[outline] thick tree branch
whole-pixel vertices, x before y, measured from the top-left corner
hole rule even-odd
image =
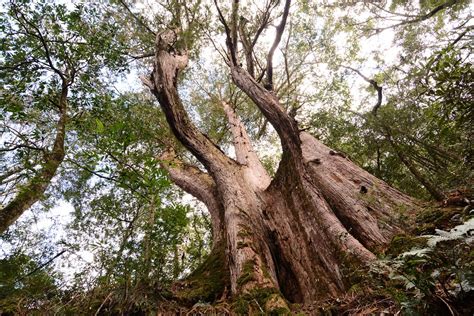
[[[157,98],[162,108],[168,123],[173,133],[182,144],[205,166],[207,170],[213,174],[217,174],[223,169],[235,164],[235,161],[227,157],[209,138],[199,131],[189,117],[182,103],[177,90],[178,73],[185,68],[187,64],[187,55],[175,53],[172,45],[176,42],[177,33],[169,30],[158,34],[156,42],[155,66],[153,71],[149,78],[142,78],[143,83],[149,87],[151,91]]]
[[[174,150],[168,149],[159,156],[160,163],[163,168],[168,171],[170,177],[173,182],[184,191],[195,197],[206,205],[210,214],[213,225],[213,239],[214,243],[218,242],[221,238],[221,231],[222,231],[224,208],[218,197],[217,187],[212,177],[208,174],[202,171],[197,167],[183,162],[177,158]]]
[[[234,81],[238,87],[248,95],[276,130],[280,138],[282,144],[283,154],[291,154],[293,162],[299,162],[296,158],[301,156],[300,142],[299,135],[299,131],[295,120],[288,115],[273,92],[269,91],[254,79],[243,69],[239,67],[231,67],[231,73]]]
[[[240,39],[241,39],[245,54],[245,58],[246,62],[247,70],[252,77],[255,78],[255,68],[253,58],[253,48],[250,42],[247,34],[245,30],[245,25],[248,21],[244,18],[242,17],[240,18],[239,29]]]
[[[177,158],[173,150],[168,150],[159,156],[161,166],[169,173],[171,180],[183,190],[195,197],[208,206],[215,204],[216,200],[215,194],[216,190],[215,182],[209,174],[200,170],[198,167],[184,162]]]
[[[248,167],[251,170],[255,177],[258,177],[259,187],[266,188],[272,180],[261,163],[253,148],[252,144],[245,127],[238,116],[235,111],[229,103],[222,101],[222,104],[230,126],[237,162]]]
[[[239,118],[230,104],[224,101],[221,102],[221,103],[228,120],[230,127],[233,142],[236,154],[236,159],[239,163],[244,165],[248,164],[248,159],[250,154],[254,154],[251,143],[246,130]]]
[[[239,4],[239,0],[233,0],[232,4],[231,21],[231,25],[230,23],[231,29],[232,50],[236,57],[237,59],[238,43],[238,23],[239,25],[238,18]]]

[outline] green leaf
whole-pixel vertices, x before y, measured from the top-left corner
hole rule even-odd
[[[96,123],[96,131],[101,134],[104,133],[105,129],[104,125],[100,119],[97,118],[95,119]]]

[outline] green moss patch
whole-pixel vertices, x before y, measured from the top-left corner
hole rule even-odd
[[[237,283],[239,287],[242,287],[249,282],[255,280],[254,272],[254,268],[256,263],[252,260],[249,260],[244,263],[240,277],[237,279]]]
[[[282,294],[276,288],[256,288],[247,293],[238,296],[232,304],[232,311],[239,315],[289,315],[290,313],[287,302],[283,298]]]
[[[393,238],[386,251],[385,250],[385,255],[390,255],[388,256],[395,257],[404,252],[409,251],[415,248],[425,248],[427,238],[420,236],[413,236],[405,234],[401,234],[394,237]]]
[[[275,294],[268,295],[265,305],[265,311],[270,315],[289,315],[290,311],[286,302],[282,297],[280,294]]]
[[[197,302],[213,302],[221,298],[226,288],[230,288],[229,272],[225,260],[225,256],[224,245],[217,247],[203,263],[184,280],[176,283],[173,287],[173,293],[175,298],[184,304],[191,305]]]
[[[458,207],[449,207],[445,208],[438,207],[434,208],[427,208],[420,211],[417,215],[415,221],[416,225],[413,230],[413,234],[434,234],[436,229],[441,229],[446,230],[451,228],[457,225],[458,223],[452,220],[454,216],[462,217],[462,208]]]

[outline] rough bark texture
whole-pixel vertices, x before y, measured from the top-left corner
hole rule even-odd
[[[4,232],[27,210],[36,202],[40,200],[47,188],[64,158],[64,143],[66,131],[67,111],[67,104],[68,86],[67,82],[63,82],[59,102],[59,118],[57,122],[55,140],[53,144],[52,150],[46,150],[44,156],[44,160],[39,171],[25,186],[21,188],[18,194],[4,207],[0,211],[0,234]]]
[[[411,199],[365,171],[340,154],[325,146],[309,134],[300,132],[294,119],[285,112],[274,93],[267,90],[246,71],[231,61],[231,75],[236,85],[250,97],[278,133],[282,144],[283,153],[279,168],[273,180],[266,173],[252,147],[244,126],[231,106],[223,101],[223,106],[231,129],[236,155],[235,160],[228,157],[197,129],[188,117],[177,92],[177,76],[184,67],[186,56],[173,53],[169,48],[168,37],[172,37],[168,31],[158,35],[154,69],[150,77],[142,79],[159,100],[171,129],[184,146],[204,165],[208,173],[182,163],[169,163],[165,165],[176,184],[202,201],[208,206],[215,228],[224,232],[224,237],[213,236],[225,241],[232,295],[246,294],[257,288],[275,288],[280,290],[287,299],[296,302],[309,302],[328,295],[338,295],[345,290],[347,283],[341,269],[346,264],[355,265],[368,263],[375,259],[374,250],[384,247],[393,235],[402,231],[398,218],[400,212],[415,207]]]
[[[404,212],[415,207],[413,200],[369,173],[355,164],[342,154],[330,149],[308,133],[302,132],[301,136],[304,159],[308,167],[310,173],[316,184],[338,217],[346,226],[351,228],[353,235],[365,246],[372,250],[376,250],[377,246],[388,242],[393,235],[400,232],[400,226],[403,225],[398,219]]]
[[[249,184],[240,164],[234,160],[228,157],[203,134],[196,127],[188,117],[177,92],[177,74],[186,66],[187,56],[183,55],[178,55],[171,51],[170,46],[175,40],[175,34],[170,30],[157,35],[155,63],[154,70],[149,78],[141,78],[158,99],[171,129],[177,138],[204,166],[212,177],[217,188],[219,198],[225,211],[224,218],[232,288],[232,292],[237,292],[239,288],[244,288],[247,282],[241,286],[236,286],[243,270],[251,264],[257,275],[251,282],[263,287],[275,285],[263,271],[271,264],[268,247],[264,241],[263,226],[258,234],[242,234],[241,229],[253,225],[259,225],[259,215],[260,201],[252,190],[246,190]],[[259,244],[258,249],[254,249],[253,244]],[[249,236],[252,242],[248,242]]]
[[[173,150],[167,150],[158,158],[161,162],[161,166],[167,170],[172,181],[184,191],[192,195],[205,204],[207,208],[211,218],[213,230],[213,244],[216,245],[220,243],[224,238],[224,231],[223,222],[224,210],[221,202],[218,197],[217,189],[214,181],[210,175],[202,171],[198,167],[183,162],[177,158]]]

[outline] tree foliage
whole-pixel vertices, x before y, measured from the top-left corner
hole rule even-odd
[[[21,219],[2,235],[0,265],[0,313],[27,313],[33,311],[123,313],[154,310],[159,302],[172,297],[166,289],[202,264],[212,248],[211,220],[203,208],[172,185],[164,164],[174,166],[175,161],[162,157],[171,150],[181,161],[202,167],[173,137],[162,110],[136,80],[146,67],[152,67],[156,34],[166,30],[180,34],[170,51],[173,55],[189,52],[191,66],[178,78],[184,107],[200,130],[224,152],[232,152],[232,137],[221,102],[224,98],[240,116],[259,152],[260,158],[271,175],[276,169],[281,149],[273,128],[248,97],[234,85],[228,74],[225,44],[221,36],[225,31],[239,33],[242,60],[245,67],[280,99],[285,111],[297,119],[299,128],[310,131],[320,139],[386,182],[417,198],[447,200],[451,190],[473,190],[473,107],[472,26],[469,21],[467,1],[395,1],[382,5],[377,2],[315,3],[296,0],[291,7],[286,29],[279,41],[270,41],[284,11],[282,1],[243,2],[240,7],[239,25],[228,30],[218,21],[219,15],[230,16],[234,13],[231,1],[216,6],[204,1],[161,1],[157,4],[119,0],[101,3],[81,1],[75,3],[11,0],[2,4],[0,19],[1,48],[0,64],[0,211],[25,195],[30,196],[18,216],[28,209]],[[57,239],[41,225],[31,236],[49,235],[43,239],[25,235],[60,202],[68,202],[72,207],[66,224],[60,226]],[[414,273],[417,266],[406,260],[399,264],[406,274]],[[416,284],[420,290],[434,291],[433,284]],[[40,265],[58,253],[65,253],[45,266]],[[437,266],[424,272],[445,271]],[[422,274],[420,283],[432,277]]]

